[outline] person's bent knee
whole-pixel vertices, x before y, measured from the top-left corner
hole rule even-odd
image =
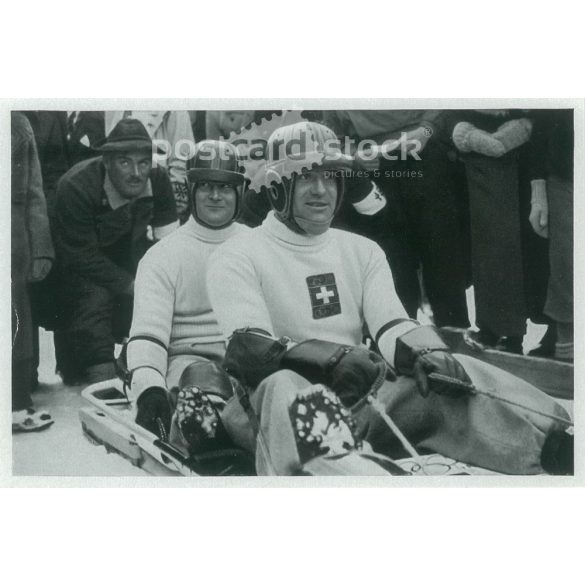
[[[277,385],[280,387],[290,387],[296,390],[304,388],[312,384],[307,379],[291,370],[284,369],[276,372],[268,376],[259,384],[259,388],[264,385]]]
[[[225,401],[229,400],[233,395],[233,386],[229,376],[222,367],[213,362],[203,358],[196,358],[183,372],[179,381],[179,389],[187,387],[196,387],[209,394],[215,395],[221,398]]]

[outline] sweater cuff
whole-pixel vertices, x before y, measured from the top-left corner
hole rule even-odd
[[[405,320],[387,330],[381,335],[377,341],[378,348],[382,356],[391,367],[394,367],[395,363],[395,356],[396,344],[398,337],[399,337],[407,332],[420,326],[415,320]]]
[[[543,179],[535,179],[531,181],[531,204],[547,204],[547,194],[546,181]]]
[[[140,368],[148,368],[158,372],[164,381],[164,377],[166,376],[168,359],[168,352],[163,343],[154,339],[132,337],[128,343],[127,348],[127,359],[128,369],[132,372],[136,371]]]
[[[46,240],[41,242],[35,242],[31,248],[31,256],[34,258],[46,258],[51,260],[55,260],[55,254],[53,245],[50,238]]]

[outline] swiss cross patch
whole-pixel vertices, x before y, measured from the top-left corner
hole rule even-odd
[[[341,313],[341,308],[338,290],[333,272],[328,274],[315,275],[307,277],[307,281],[314,319],[320,319],[332,316]]]

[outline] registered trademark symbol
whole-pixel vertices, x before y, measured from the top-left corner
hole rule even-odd
[[[423,132],[426,137],[428,137],[432,136],[433,132],[432,128],[428,127],[424,127],[424,128]]]

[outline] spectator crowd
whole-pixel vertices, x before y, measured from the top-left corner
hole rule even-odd
[[[353,165],[346,196],[332,225],[368,238],[380,245],[391,271],[397,295],[410,319],[423,311],[436,326],[463,328],[469,345],[521,354],[528,321],[547,326],[545,335],[529,355],[573,362],[573,172],[574,140],[572,109],[516,110],[362,110],[302,111],[302,118],[326,125],[342,141],[350,140]],[[150,248],[190,220],[194,204],[188,182],[190,146],[205,140],[228,140],[282,114],[278,111],[29,111],[12,113],[12,391],[13,431],[40,430],[54,422],[49,413],[33,409],[32,394],[37,384],[39,326],[53,332],[57,370],[66,385],[85,385],[116,376],[115,344],[126,342],[131,329],[139,263]],[[235,215],[239,223],[256,228],[270,211],[269,190],[244,187]],[[476,321],[470,324],[466,292],[473,285]],[[179,332],[187,313],[173,316],[173,330]]]

